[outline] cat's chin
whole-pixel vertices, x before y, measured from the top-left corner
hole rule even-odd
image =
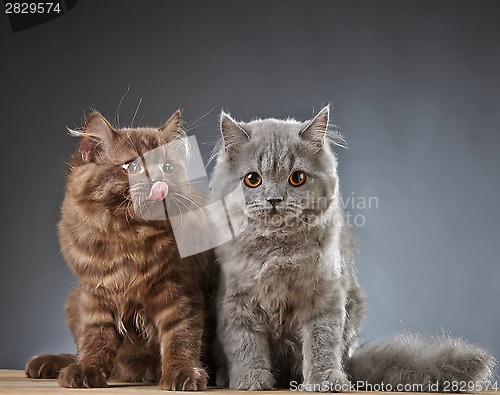
[[[146,223],[158,224],[166,222],[169,218],[169,215],[166,206],[164,205],[164,201],[146,201],[141,204],[136,204],[135,201],[133,205],[125,215],[132,219],[138,221]]]

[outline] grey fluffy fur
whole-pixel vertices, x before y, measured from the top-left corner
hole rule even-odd
[[[345,222],[340,197],[336,158],[328,143],[329,107],[325,107],[310,121],[266,119],[239,124],[223,112],[221,116],[222,139],[212,180],[212,202],[224,201],[230,218],[234,237],[216,249],[223,273],[218,294],[218,339],[224,355],[217,374],[217,384],[240,390],[262,390],[289,386],[291,381],[305,384],[307,389],[318,390],[325,381],[346,388],[350,374],[354,380],[402,383],[428,380],[459,379],[479,380],[490,377],[494,359],[481,349],[453,340],[441,340],[425,344],[414,338],[402,338],[383,345],[357,348],[358,335],[365,308],[365,297],[358,283],[354,266],[355,248],[350,229]],[[306,182],[297,188],[291,185],[288,177],[298,169],[306,173]],[[257,172],[262,178],[261,184],[253,188],[246,186],[243,180],[250,172]],[[225,220],[214,218],[214,222],[223,224]]]
[[[486,351],[457,339],[438,337],[430,339],[423,339],[416,336],[406,335],[390,341],[371,344],[366,344],[359,348],[347,362],[346,367],[350,374],[353,381],[361,381],[373,384],[388,384],[395,388],[399,384],[420,384],[421,387],[407,389],[429,392],[433,391],[446,392],[453,391],[452,382],[458,383],[458,390],[465,392],[475,392],[485,388],[492,379],[495,362],[491,355]]]

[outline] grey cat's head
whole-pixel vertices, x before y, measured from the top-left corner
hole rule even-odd
[[[292,120],[263,119],[245,123],[236,121],[223,112],[220,125],[223,141],[217,157],[217,162],[214,172],[213,187],[215,199],[224,199],[233,225],[235,221],[241,225],[247,221],[269,229],[284,228],[293,228],[307,224],[311,224],[338,199],[337,160],[330,148],[328,135],[329,121],[329,106],[320,111],[313,119],[303,122]]]

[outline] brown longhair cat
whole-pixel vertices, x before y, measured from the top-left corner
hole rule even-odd
[[[174,225],[165,212],[203,203],[200,195],[186,196],[186,189],[190,188],[184,163],[175,155],[184,144],[173,144],[185,139],[179,110],[160,128],[125,128],[115,130],[99,112],[89,116],[82,131],[75,132],[80,138],[80,144],[70,163],[59,231],[62,252],[68,264],[80,281],[69,297],[66,306],[67,320],[77,345],[77,354],[45,355],[34,357],[26,366],[26,376],[33,378],[58,378],[60,387],[105,387],[109,378],[127,381],[158,381],[163,390],[206,390],[207,375],[201,363],[204,321],[206,317],[207,299],[215,276],[212,255],[208,252],[181,258],[174,236]],[[152,150],[157,152],[152,159],[144,159]],[[201,220],[197,230],[204,226]]]

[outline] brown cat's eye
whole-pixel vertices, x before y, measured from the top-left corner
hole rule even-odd
[[[162,166],[162,171],[167,174],[169,174],[173,172],[173,166],[169,163],[164,163]]]
[[[244,177],[244,181],[247,186],[251,188],[254,188],[258,186],[262,183],[262,178],[258,173],[254,172],[248,174]]]
[[[298,187],[304,184],[306,180],[306,174],[302,171],[299,170],[294,172],[289,176],[289,182],[292,186],[297,187]]]
[[[125,163],[121,165],[121,166],[123,170],[126,174],[136,174],[144,172],[144,168],[142,164],[142,161],[138,160],[134,160]]]

